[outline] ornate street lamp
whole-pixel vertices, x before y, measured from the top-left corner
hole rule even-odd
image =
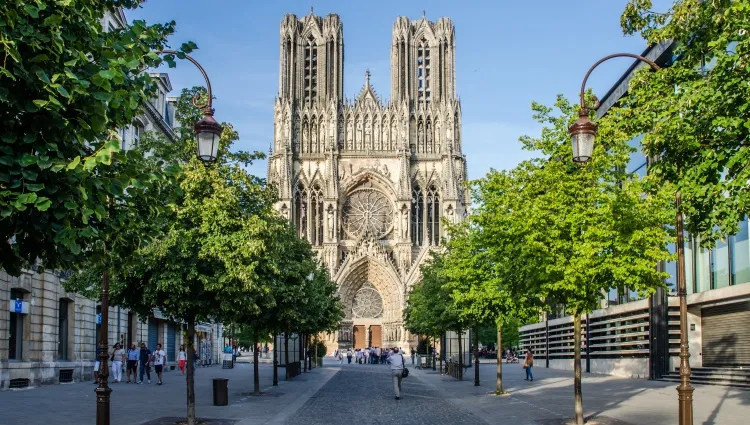
[[[112,389],[108,386],[109,368],[108,361],[109,357],[108,348],[108,309],[109,273],[105,271],[102,277],[101,300],[101,323],[99,349],[99,378],[98,385],[95,390],[97,402],[96,425],[110,425],[110,401]],[[213,117],[212,98],[212,91],[210,81],[203,67],[193,58],[186,54],[185,58],[195,65],[200,71],[204,77],[206,82],[208,98],[206,104],[198,104],[198,95],[192,99],[192,104],[203,111],[203,116],[194,126],[197,144],[198,158],[205,163],[214,162],[217,158],[218,150],[222,127]],[[173,50],[164,50],[156,52],[156,54],[179,54]]]
[[[185,53],[184,57],[198,68],[202,74],[206,82],[207,92],[207,100],[205,104],[198,104],[198,95],[192,99],[192,104],[197,108],[203,110],[203,116],[194,126],[197,144],[197,155],[200,160],[207,163],[216,161],[218,153],[219,144],[222,131],[222,127],[213,117],[214,111],[212,107],[212,90],[210,81],[203,67],[194,59]],[[177,55],[179,52],[172,50],[165,50],[157,52],[157,54],[172,54]]]
[[[691,372],[689,362],[689,355],[687,314],[684,247],[683,220],[680,210],[681,196],[679,190],[675,195],[677,244],[678,294],[680,302],[680,383],[677,388],[679,405],[678,409],[679,425],[693,425],[693,394],[694,388],[690,383]],[[598,100],[592,109],[585,104],[585,86],[591,72],[601,63],[616,57],[630,57],[646,63],[655,71],[661,69],[658,65],[649,59],[642,56],[628,53],[619,53],[607,56],[598,61],[588,70],[581,85],[579,118],[569,129],[573,153],[573,161],[584,164],[591,159],[597,129],[597,125],[588,118],[591,111],[595,111],[601,105]]]
[[[637,59],[650,65],[652,69],[657,70],[661,68],[652,61],[642,56],[628,53],[619,53],[604,57],[595,63],[587,72],[582,83],[580,93],[580,103],[579,118],[574,124],[570,126],[569,131],[573,153],[573,161],[577,163],[584,164],[588,162],[592,157],[594,144],[597,131],[597,125],[589,119],[590,112],[598,109],[600,105],[599,101],[592,107],[587,106],[585,100],[585,86],[590,75],[595,68],[602,63],[610,59],[617,57],[629,57]]]

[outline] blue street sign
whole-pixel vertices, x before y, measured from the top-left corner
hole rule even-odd
[[[102,317],[101,313],[97,313],[96,318],[96,324],[99,325],[102,323]]]
[[[14,307],[15,313],[22,313],[23,307],[23,301],[19,299],[18,299],[16,300],[15,301],[15,305]]]

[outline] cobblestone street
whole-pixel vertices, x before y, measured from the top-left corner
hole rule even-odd
[[[449,403],[445,403],[439,392],[421,380],[411,375],[402,381],[401,400],[395,400],[389,365],[343,365],[339,372],[287,422],[291,425],[324,424],[444,424],[481,423],[481,419]]]
[[[260,364],[262,397],[247,395],[252,389],[252,364],[238,364],[235,369],[199,368],[196,373],[196,399],[198,417],[224,419],[236,425],[381,424],[430,424],[559,425],[573,413],[572,372],[536,367],[534,382],[524,381],[522,370],[518,364],[504,365],[504,388],[510,395],[494,396],[495,364],[484,364],[480,368],[480,387],[473,386],[473,369],[467,369],[462,382],[429,370],[417,370],[407,361],[411,376],[403,380],[401,400],[395,400],[388,365],[339,364],[327,357],[324,366],[287,381],[283,380],[284,368],[279,368],[281,379],[278,387],[272,387],[272,366]],[[599,424],[624,425],[671,425],[677,422],[677,401],[674,383],[620,378],[602,375],[583,374],[583,391],[585,415],[598,417]],[[73,423],[86,425],[95,423],[95,385],[88,382],[45,386],[32,389],[0,392],[0,425],[35,425],[49,423]],[[113,384],[111,425],[141,425],[162,417],[185,417],[185,379],[175,371],[165,374],[164,386]],[[750,407],[750,391],[728,387],[697,385],[694,395],[695,425],[745,425]],[[216,377],[229,378],[229,407],[212,406],[212,379]]]

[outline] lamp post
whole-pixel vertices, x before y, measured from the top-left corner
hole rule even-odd
[[[101,320],[99,350],[99,376],[98,385],[95,390],[97,403],[96,420],[96,425],[110,425],[110,401],[112,389],[108,385],[109,370],[108,361],[109,357],[108,348],[108,310],[109,274],[106,269],[102,275],[101,294]],[[213,118],[212,93],[210,81],[203,67],[193,58],[185,54],[185,58],[195,65],[201,72],[205,79],[207,87],[208,97],[206,104],[199,104],[197,96],[192,100],[193,105],[203,111],[203,116],[194,126],[197,145],[197,157],[205,163],[216,161],[217,157],[220,137],[222,132],[222,126]],[[163,50],[155,53],[160,54],[179,54],[173,50]]]
[[[679,425],[693,425],[693,394],[694,388],[690,383],[689,347],[688,342],[687,313],[684,248],[683,235],[683,219],[680,209],[681,196],[678,190],[675,195],[677,244],[678,292],[680,303],[680,383],[677,388],[678,396],[678,405]],[[569,129],[573,154],[573,161],[583,165],[591,159],[598,126],[588,118],[590,112],[597,109],[600,105],[599,101],[592,107],[587,106],[585,100],[585,86],[589,76],[598,65],[610,59],[617,57],[630,57],[641,61],[649,65],[655,72],[661,68],[652,61],[642,56],[628,53],[619,53],[604,57],[598,61],[588,70],[581,85],[579,118]]]
[[[220,138],[222,131],[222,127],[213,117],[214,111],[212,107],[212,90],[209,78],[203,67],[194,59],[190,55],[184,54],[185,58],[196,66],[202,74],[206,82],[207,92],[207,99],[205,104],[200,104],[197,94],[192,100],[192,104],[197,108],[202,110],[203,116],[194,126],[197,144],[197,157],[205,163],[215,162],[217,158]],[[177,55],[179,52],[172,50],[163,50],[155,53],[160,54],[172,54]]]

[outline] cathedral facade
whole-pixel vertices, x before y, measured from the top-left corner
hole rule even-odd
[[[416,338],[404,330],[402,315],[411,286],[420,280],[419,265],[443,237],[442,220],[457,222],[467,215],[469,196],[466,189],[466,159],[462,153],[461,110],[455,87],[455,29],[450,19],[441,18],[434,22],[398,17],[394,23],[391,48],[391,99],[385,102],[370,84],[370,72],[364,70],[364,84],[354,100],[344,99],[344,56],[343,25],[338,15],[316,16],[312,12],[305,17],[288,14],[281,21],[280,36],[279,93],[274,106],[274,138],[268,165],[268,181],[278,189],[277,211],[294,223],[299,235],[309,240],[336,282],[346,315],[338,332],[329,335],[328,348],[415,346]]]

